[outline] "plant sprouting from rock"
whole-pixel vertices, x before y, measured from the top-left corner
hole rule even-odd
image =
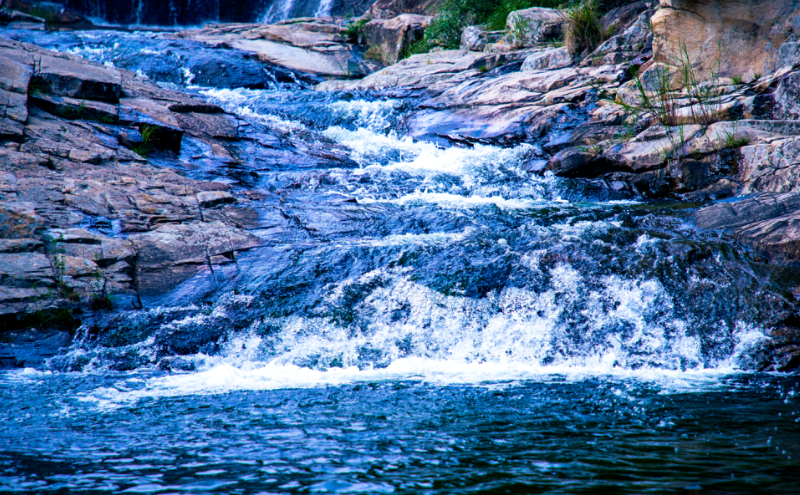
[[[571,54],[578,55],[594,51],[607,37],[602,27],[601,16],[597,6],[596,0],[584,0],[568,10],[566,15],[567,19],[567,27],[565,37],[565,43]]]

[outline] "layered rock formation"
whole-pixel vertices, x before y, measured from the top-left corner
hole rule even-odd
[[[0,95],[2,102],[0,164],[0,316],[7,325],[25,324],[30,316],[66,307],[88,305],[103,308],[113,300],[117,309],[140,307],[144,298],[161,296],[200,271],[214,271],[236,263],[237,253],[260,246],[261,240],[247,230],[258,226],[258,214],[249,207],[250,200],[236,192],[229,183],[194,179],[181,172],[181,153],[191,153],[191,160],[215,168],[262,166],[292,158],[292,137],[279,130],[272,136],[261,134],[257,138],[283,150],[275,155],[245,153],[252,143],[236,118],[201,100],[160,87],[130,72],[92,63],[79,58],[0,38]],[[336,147],[321,140],[320,160],[336,160]],[[315,153],[303,144],[304,161]],[[157,165],[161,159],[174,168]]]

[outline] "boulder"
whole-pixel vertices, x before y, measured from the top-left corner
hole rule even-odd
[[[327,81],[316,86],[317,91],[345,91],[423,88],[430,94],[437,94],[501,65],[524,58],[529,52],[523,51],[504,53],[490,53],[468,52],[457,50],[444,50],[429,53],[413,55],[394,64],[357,81]]]
[[[389,65],[396,63],[410,48],[415,42],[423,38],[424,32],[432,17],[413,14],[403,14],[388,20],[382,20],[378,19],[368,22],[364,27],[366,42],[370,48],[371,56],[378,59],[383,63]]]
[[[751,77],[755,74],[766,74],[775,70],[780,47],[792,33],[791,20],[799,14],[797,0],[660,0],[661,7],[652,18],[654,56],[656,61],[673,65],[679,64],[684,46],[691,64],[702,77],[718,70],[723,77]]]
[[[461,50],[468,51],[482,51],[487,47],[488,38],[486,29],[482,26],[467,26],[462,32],[460,47]]]
[[[372,19],[390,19],[403,14],[410,14],[431,15],[435,14],[442,0],[376,0],[370,7],[365,16]]]
[[[183,32],[177,35],[183,38],[198,41],[210,46],[225,46],[253,55],[263,63],[279,66],[308,75],[323,77],[348,78],[363,76],[369,69],[358,60],[352,46],[348,44],[342,35],[340,26],[322,19],[295,19],[272,25],[242,24],[208,25],[203,29]]]
[[[531,46],[540,42],[553,40],[559,38],[563,31],[563,27],[568,19],[563,12],[557,9],[535,7],[527,9],[514,11],[507,16],[506,25],[506,30],[508,42],[512,47],[518,48]]]
[[[529,55],[524,61],[520,70],[523,72],[531,71],[552,70],[560,69],[568,67],[573,63],[572,56],[567,47],[561,47],[559,48],[551,48]]]

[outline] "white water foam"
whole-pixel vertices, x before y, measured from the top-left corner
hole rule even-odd
[[[731,357],[713,362],[704,361],[699,338],[690,334],[691,322],[670,315],[672,301],[657,281],[628,281],[612,275],[593,287],[572,267],[562,263],[549,271],[553,282],[550,290],[537,293],[521,288],[508,288],[480,299],[442,294],[409,279],[402,268],[390,275],[378,269],[358,279],[362,284],[388,277],[390,281],[370,294],[352,309],[372,316],[368,331],[359,332],[327,320],[296,317],[264,319],[278,332],[260,335],[257,321],[249,331],[230,336],[219,355],[189,357],[198,371],[156,377],[96,390],[82,398],[104,409],[132,404],[143,398],[214,394],[238,391],[336,386],[367,381],[416,381],[433,384],[483,384],[523,380],[544,381],[558,380],[579,381],[594,377],[612,377],[652,383],[666,393],[716,387],[721,377],[738,372],[738,358],[765,336],[760,329],[739,323],[728,332],[737,345]],[[573,305],[583,307],[587,323],[578,342],[573,334],[574,328],[563,318]],[[348,282],[330,290],[325,302],[335,304],[347,293]],[[379,355],[378,361],[364,365],[364,356]],[[405,308],[403,318],[394,318],[398,308]]]
[[[359,199],[359,203],[365,204],[376,203],[386,203],[404,205],[419,203],[424,203],[435,204],[446,207],[465,208],[480,206],[493,205],[505,209],[527,209],[536,207],[553,206],[553,202],[541,200],[507,199],[499,196],[485,197],[475,195],[469,196],[464,196],[448,193],[435,193],[427,191],[423,192],[417,191],[416,192],[397,198],[387,199],[365,198]]]

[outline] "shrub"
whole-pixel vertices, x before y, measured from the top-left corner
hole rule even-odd
[[[591,52],[605,40],[606,36],[602,27],[601,17],[595,0],[585,0],[576,6],[568,10],[567,17],[567,28],[565,38],[566,45],[571,54],[575,55],[579,55],[585,52]]]
[[[441,5],[439,13],[426,30],[425,39],[428,49],[438,46],[447,49],[455,49],[460,46],[461,34],[464,28],[470,25],[484,25],[490,30],[500,30],[505,28],[506,20],[511,11],[534,7],[545,7],[554,8],[562,4],[564,0],[497,0],[445,0]]]

